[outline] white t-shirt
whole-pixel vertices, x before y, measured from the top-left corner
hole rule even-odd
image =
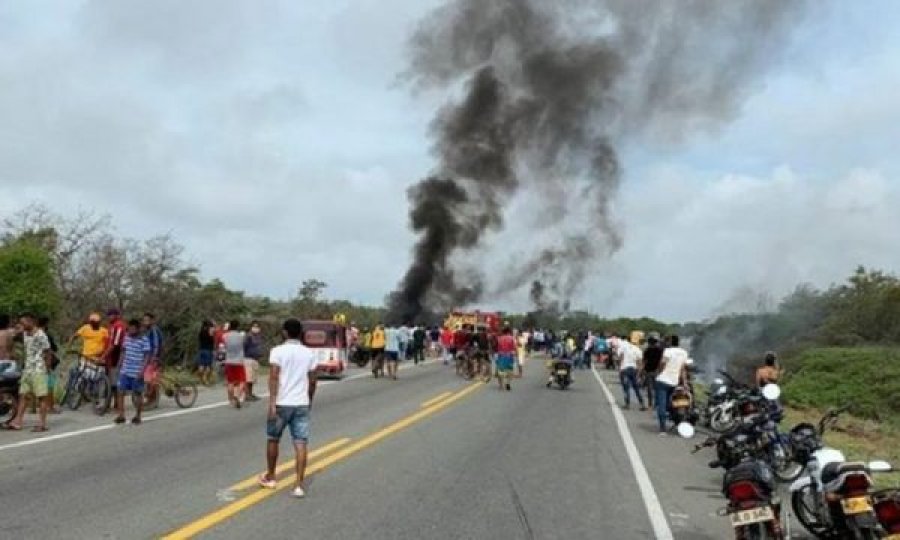
[[[618,347],[620,355],[620,371],[629,368],[637,368],[639,362],[642,358],[642,350],[638,347],[629,342],[620,339]]]
[[[688,358],[688,353],[683,349],[679,347],[670,347],[665,349],[663,354],[662,361],[665,362],[665,366],[661,373],[657,376],[657,380],[674,387],[678,385],[682,368],[686,365]]]
[[[308,394],[309,382],[308,374],[317,368],[317,359],[313,351],[298,341],[290,340],[273,348],[270,353],[270,364],[280,366],[279,386],[276,405],[293,407],[302,406],[308,406],[310,403]]]

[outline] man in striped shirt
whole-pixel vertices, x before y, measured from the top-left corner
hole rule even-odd
[[[141,332],[141,323],[136,319],[128,321],[127,330],[122,347],[122,359],[119,371],[118,381],[118,390],[116,394],[116,406],[118,413],[115,423],[122,424],[126,422],[124,406],[124,397],[126,393],[132,393],[135,397],[136,412],[132,424],[140,424],[143,405],[143,392],[144,388],[143,375],[144,369],[152,351],[149,341]]]

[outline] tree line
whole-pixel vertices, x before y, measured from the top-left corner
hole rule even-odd
[[[708,365],[729,365],[741,370],[757,361],[765,350],[779,351],[784,356],[812,347],[828,346],[849,347],[864,345],[900,345],[900,279],[893,275],[859,266],[845,282],[820,289],[807,284],[799,286],[773,309],[759,313],[725,315],[705,324],[687,325],[683,331],[695,335],[692,344],[695,358]]]
[[[340,313],[361,328],[372,327],[385,320],[387,313],[383,306],[368,306],[326,298],[327,283],[317,279],[302,280],[294,296],[287,299],[275,299],[230,288],[220,279],[202,279],[199,267],[188,263],[184,247],[167,233],[139,241],[117,235],[110,218],[88,210],[80,211],[71,216],[63,216],[40,204],[33,204],[0,221],[0,313],[17,314],[27,311],[51,317],[51,330],[58,336],[69,336],[91,312],[117,308],[130,317],[149,312],[156,314],[166,339],[164,360],[170,363],[191,362],[196,352],[199,324],[206,319],[222,322],[235,319],[245,322],[258,320],[271,340],[277,338],[279,321],[290,316],[306,319],[329,319]],[[526,314],[507,314],[505,319],[515,326],[577,331],[607,331],[619,334],[639,329],[664,333],[673,329],[670,325],[651,319],[605,319],[585,311],[561,312],[540,311]],[[437,326],[441,321],[437,319],[410,322]]]

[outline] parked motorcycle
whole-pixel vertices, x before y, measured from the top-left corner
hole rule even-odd
[[[878,492],[872,495],[872,500],[876,515],[878,519],[886,540],[900,540],[900,490],[896,489],[891,489]]]
[[[673,423],[677,425],[683,423],[696,424],[699,418],[699,415],[694,405],[693,393],[688,385],[684,384],[678,386],[673,390],[669,406],[669,416]]]
[[[21,373],[14,362],[10,361],[0,361],[0,419],[4,422],[11,420],[15,415],[17,408],[19,396],[19,382],[21,377]]]
[[[866,540],[879,538],[882,530],[873,505],[872,480],[870,474],[874,472],[887,472],[891,470],[891,465],[883,461],[873,461],[869,463],[848,462],[841,451],[824,446],[822,439],[826,431],[836,423],[840,415],[848,411],[850,406],[827,412],[816,427],[809,424],[800,424],[793,429],[790,436],[795,458],[804,465],[804,474],[790,486],[792,507],[799,521],[810,533],[820,538],[846,538],[856,540]],[[886,514],[891,511],[883,509]]]
[[[769,419],[764,412],[757,416],[744,418],[729,431],[716,437],[711,437],[694,449],[695,453],[706,447],[716,447],[717,459],[709,463],[710,468],[725,468],[722,491],[729,502],[719,513],[724,517],[728,517],[738,540],[762,539],[783,540],[785,536],[782,527],[782,513],[781,502],[777,495],[775,476],[768,462],[762,458],[764,445],[762,438],[765,433],[759,428]],[[679,427],[679,433],[683,436],[693,435],[693,428],[684,422]]]

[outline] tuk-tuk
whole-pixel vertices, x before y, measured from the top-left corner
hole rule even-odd
[[[342,324],[332,321],[303,321],[303,343],[308,347],[313,350],[316,355],[318,365],[317,372],[320,377],[331,377],[340,379],[344,376],[348,368],[349,345],[347,339],[347,328]]]

